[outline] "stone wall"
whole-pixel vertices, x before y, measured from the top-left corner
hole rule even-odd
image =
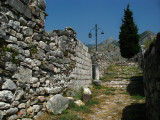
[[[160,120],[160,87],[160,32],[159,34],[158,32],[157,37],[154,42],[150,45],[149,49],[147,49],[144,55],[144,68],[143,66],[144,72],[144,77],[145,91],[146,101],[146,105],[147,113],[146,111],[147,119],[150,120]]]
[[[45,32],[44,28],[44,24],[47,14],[45,11],[46,5],[44,0],[1,0],[0,3],[0,119],[15,120],[24,118],[28,118],[35,119],[43,114],[42,112],[46,111],[46,103],[50,97],[56,94],[62,94],[69,88],[75,88],[83,86],[88,86],[91,82],[91,72],[92,74],[90,54],[88,54],[88,50],[86,46],[81,43],[76,37],[76,32],[71,28],[65,28],[65,31],[59,30],[55,30],[51,33]]]
[[[82,87],[86,87],[92,83],[92,66],[91,57],[89,53],[88,52],[88,47],[85,46],[82,42],[78,41],[77,40],[76,53],[76,62],[75,66],[76,65],[75,69],[72,70],[74,71],[70,74],[76,77],[70,82],[75,83],[70,87],[76,89],[80,89]]]

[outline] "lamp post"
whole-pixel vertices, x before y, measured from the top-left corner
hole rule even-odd
[[[92,36],[92,35],[91,31],[94,30],[95,30],[96,44],[96,52],[92,57],[92,73],[93,83],[97,84],[97,82],[98,82],[100,86],[101,82],[99,79],[99,61],[100,63],[99,53],[97,51],[97,33],[99,29],[100,29],[102,28],[98,28],[96,23],[95,27],[90,30],[89,37],[90,39]],[[102,34],[104,34],[103,30],[101,33]]]
[[[96,43],[96,53],[97,51],[97,31],[102,28],[98,28],[97,25],[97,23],[94,28],[91,29],[89,34],[89,38],[92,38],[92,34],[91,31],[94,30],[95,30]],[[102,34],[104,34],[103,29],[101,33]]]

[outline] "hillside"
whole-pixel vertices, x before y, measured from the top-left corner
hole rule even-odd
[[[119,46],[118,40],[117,42],[113,37],[111,37],[106,40],[100,43],[99,45],[112,44],[117,45],[115,46]]]
[[[105,54],[106,55],[110,58],[112,59],[113,57],[114,59],[118,57],[119,58],[120,58],[119,43],[119,42],[112,37],[108,38],[107,40],[105,40],[99,44],[98,45],[98,51]],[[156,36],[157,35],[150,31],[146,31],[140,34],[139,44],[141,45],[145,45],[147,48],[153,40]],[[95,50],[95,45],[91,44],[88,44],[87,47],[89,48],[89,52],[92,54]]]
[[[103,53],[105,61],[106,60],[112,61],[112,60],[116,61],[119,60],[117,61],[121,60],[122,56],[121,58],[120,53],[119,45],[118,41],[117,41],[112,37],[108,38],[108,39],[104,41],[99,44],[98,45],[98,51],[102,53]],[[87,45],[89,49],[89,51],[92,55],[95,51],[95,45],[92,45],[92,48],[91,45]]]
[[[146,31],[141,34],[140,35],[139,44],[141,45],[145,45],[145,47],[149,47],[149,44],[153,41],[156,36],[157,35],[150,31]]]

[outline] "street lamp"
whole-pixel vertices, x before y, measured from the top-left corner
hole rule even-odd
[[[88,34],[90,39],[91,37],[92,39],[92,35],[91,31],[94,30],[95,30],[96,43],[96,53],[97,51],[97,31],[102,28],[98,28],[97,25],[97,23],[94,28],[91,29],[89,34]],[[102,34],[104,34],[103,29],[101,33]]]

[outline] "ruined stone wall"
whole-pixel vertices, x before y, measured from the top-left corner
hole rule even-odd
[[[76,62],[75,66],[76,65],[75,69],[72,70],[74,71],[70,74],[76,77],[70,82],[75,83],[71,86],[75,89],[80,89],[82,87],[86,87],[92,83],[92,66],[91,57],[89,53],[88,52],[88,47],[83,44],[82,42],[78,41],[77,40],[76,53]]]
[[[47,15],[45,12],[46,5],[44,0],[1,0],[0,3],[0,119],[15,120],[25,118],[35,119],[41,116],[46,109],[45,105],[48,99],[52,96],[56,94],[62,94],[69,88],[76,88],[76,86],[88,86],[91,82],[91,62],[87,47],[82,44],[76,37],[76,32],[71,28],[65,28],[65,31],[59,30],[55,30],[51,33],[44,31],[44,25],[45,19]]]
[[[147,119],[150,120],[160,120],[160,87],[160,33],[158,33],[157,36],[156,40],[150,45],[149,49],[147,49],[144,55],[144,68],[143,66],[144,72],[144,79],[146,102],[146,111]]]

